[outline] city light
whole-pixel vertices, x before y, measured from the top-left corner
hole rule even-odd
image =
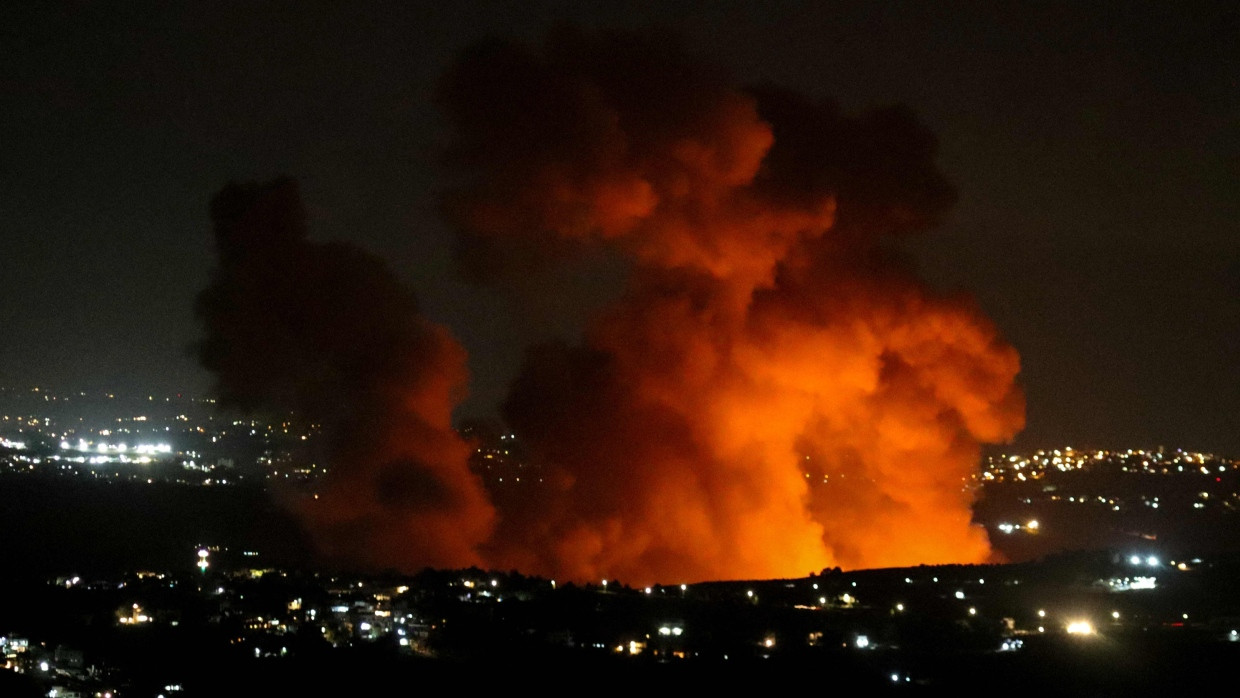
[[[1067,624],[1066,628],[1067,634],[1078,635],[1092,635],[1096,632],[1092,623],[1086,620],[1075,620]]]

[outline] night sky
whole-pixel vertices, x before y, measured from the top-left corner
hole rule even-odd
[[[471,395],[461,412],[487,415],[503,397],[528,345],[557,336],[572,340],[589,311],[615,291],[607,260],[587,260],[520,294],[467,285],[453,262],[454,239],[437,211],[446,124],[433,95],[442,74],[465,47],[489,35],[534,42],[564,22],[590,28],[661,28],[679,32],[690,51],[748,84],[772,83],[840,104],[846,113],[898,102],[909,106],[940,139],[939,162],[960,197],[944,226],[908,243],[923,275],[940,288],[969,290],[1021,355],[1028,421],[1018,446],[1180,447],[1240,457],[1240,9],[1222,3],[979,3],[972,9],[925,3],[615,3],[574,1],[503,3],[276,3],[212,4],[70,3],[0,8],[0,385],[204,394],[211,384],[189,349],[201,333],[191,308],[214,263],[207,203],[226,183],[289,175],[299,180],[315,240],[349,240],[381,256],[415,290],[426,316],[449,327],[470,353]]]

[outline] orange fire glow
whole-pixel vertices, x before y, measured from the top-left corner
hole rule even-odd
[[[317,498],[300,506],[307,526],[325,552],[358,564],[409,569],[475,564],[582,581],[610,578],[638,584],[804,575],[821,569],[986,561],[990,552],[985,532],[972,524],[968,478],[978,466],[980,444],[1010,439],[1024,424],[1018,355],[969,299],[938,293],[916,278],[898,250],[899,238],[937,225],[955,198],[934,162],[935,140],[904,108],[887,108],[847,117],[831,105],[772,88],[741,89],[661,35],[589,34],[568,30],[533,48],[494,40],[471,49],[448,73],[439,93],[454,131],[448,157],[460,176],[445,197],[445,212],[469,253],[464,264],[499,271],[517,257],[554,265],[568,247],[620,256],[629,269],[622,293],[593,316],[579,343],[532,346],[502,411],[545,468],[545,483],[528,497],[491,498],[466,465],[470,447],[451,430],[450,418],[465,386],[465,353],[447,331],[421,318],[411,296],[377,260],[349,246],[307,242],[299,204],[284,184],[224,190],[214,208],[221,266],[198,306],[207,330],[202,361],[217,374],[224,401],[244,408],[293,407],[326,425],[332,469]]]

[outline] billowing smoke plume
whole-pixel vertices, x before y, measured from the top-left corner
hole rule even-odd
[[[1024,423],[1018,356],[967,298],[936,294],[914,276],[894,245],[940,222],[955,196],[934,163],[935,140],[907,111],[890,107],[850,118],[830,105],[772,88],[739,89],[664,36],[563,31],[536,48],[494,41],[471,49],[446,76],[440,94],[454,131],[448,154],[456,177],[444,207],[461,240],[463,269],[477,281],[535,287],[537,274],[582,249],[627,259],[628,276],[622,294],[595,315],[579,345],[533,346],[504,406],[505,417],[544,465],[542,486],[488,498],[466,467],[470,449],[451,429],[450,418],[465,383],[464,352],[446,332],[422,319],[411,296],[376,259],[348,245],[309,243],[295,187],[288,181],[226,188],[212,204],[220,266],[197,306],[208,333],[200,351],[224,402],[247,410],[292,409],[324,426],[331,471],[316,498],[298,506],[325,552],[358,565],[404,567],[480,564],[573,579],[621,578],[635,583],[798,575],[829,566],[860,567],[985,560],[990,551],[983,531],[971,525],[969,477],[978,465],[979,444],[1010,438]]]
[[[199,352],[204,365],[216,374],[219,401],[247,411],[291,410],[321,425],[327,445],[329,471],[314,497],[295,505],[322,552],[341,563],[371,567],[457,566],[477,563],[476,546],[490,535],[495,515],[479,483],[466,467],[470,448],[453,430],[449,419],[466,383],[465,352],[445,330],[422,319],[412,295],[379,260],[349,244],[308,242],[303,210],[296,186],[287,179],[263,185],[230,185],[215,197],[211,209],[219,262],[210,286],[199,295],[196,311],[207,331]]]
[[[982,561],[990,552],[984,531],[972,526],[967,478],[978,464],[979,443],[1008,439],[1024,424],[1016,353],[967,299],[937,295],[915,278],[891,247],[895,239],[937,224],[955,197],[934,163],[935,140],[907,111],[892,107],[849,118],[828,105],[774,89],[743,90],[691,59],[669,37],[563,31],[536,48],[494,41],[474,47],[451,69],[440,92],[455,132],[449,157],[459,177],[445,208],[462,237],[468,266],[478,275],[501,274],[508,259],[558,258],[566,245],[603,247],[630,259],[631,273],[622,296],[595,317],[581,344],[534,347],[505,405],[505,416],[551,469],[546,496],[504,504],[496,534],[485,548],[491,564],[578,579],[617,577],[638,582],[801,575],[820,568]]]

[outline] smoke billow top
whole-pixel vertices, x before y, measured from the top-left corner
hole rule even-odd
[[[472,562],[573,579],[621,578],[637,582],[791,576],[830,566],[859,567],[986,560],[990,550],[984,531],[971,525],[971,495],[964,484],[979,462],[979,443],[1007,440],[1023,426],[1023,397],[1015,382],[1020,358],[967,298],[938,295],[917,279],[893,249],[899,238],[935,226],[955,199],[934,161],[935,139],[905,109],[888,107],[851,118],[830,105],[774,88],[741,89],[661,35],[560,32],[537,47],[497,41],[472,47],[445,76],[439,94],[453,130],[448,156],[453,182],[444,204],[474,277],[502,278],[508,258],[558,264],[566,249],[602,249],[630,261],[623,293],[594,316],[580,343],[532,347],[502,411],[550,473],[538,495],[489,504],[464,464],[467,450],[447,421],[464,380],[463,351],[446,333],[419,318],[411,298],[376,261],[352,249],[307,243],[286,185],[224,191],[214,208],[222,267],[199,305],[209,330],[203,356],[235,404],[291,404],[334,426],[337,462],[327,504],[306,519],[331,551],[348,541],[366,550],[365,561],[400,565]]]

